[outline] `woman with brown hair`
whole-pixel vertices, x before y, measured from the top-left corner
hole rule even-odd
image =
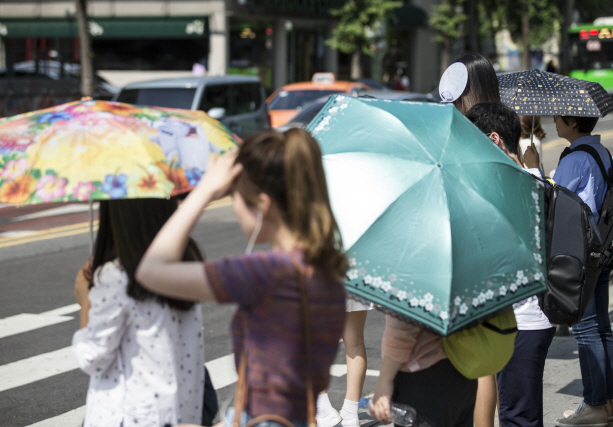
[[[180,208],[163,227],[144,256],[137,271],[137,278],[149,289],[163,295],[223,303],[238,302],[238,308],[232,323],[233,345],[237,368],[243,356],[246,361],[246,400],[242,417],[243,423],[259,415],[272,414],[281,416],[299,426],[307,423],[307,397],[314,416],[314,402],[318,393],[325,389],[329,380],[329,369],[335,357],[345,318],[345,292],[343,284],[347,263],[336,222],[331,211],[320,151],[317,143],[309,133],[301,129],[291,129],[284,133],[269,131],[253,134],[245,140],[238,152],[232,152],[213,160],[204,178],[185,200]],[[234,211],[243,232],[250,242],[245,255],[219,259],[202,263],[180,261],[189,235],[207,204],[232,193]],[[307,393],[308,361],[301,308],[300,278],[305,282],[308,294],[309,328],[318,333],[311,335],[311,366],[312,394]],[[273,247],[270,251],[250,253],[254,243],[269,243]],[[234,414],[230,409],[225,421],[231,424]]]

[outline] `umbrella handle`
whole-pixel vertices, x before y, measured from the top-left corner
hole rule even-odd
[[[93,257],[93,201],[89,199],[89,246],[90,258]]]

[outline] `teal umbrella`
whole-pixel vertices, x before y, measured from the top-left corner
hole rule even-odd
[[[331,202],[350,261],[346,289],[357,297],[375,302],[385,311],[401,316],[445,336],[516,302],[546,289],[543,190],[539,183],[519,167],[461,114],[453,105],[381,100],[334,96],[307,127],[321,146]]]

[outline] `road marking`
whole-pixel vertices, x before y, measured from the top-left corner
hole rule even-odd
[[[80,305],[76,303],[69,305],[48,311],[46,312],[40,313],[40,315],[51,316],[61,316],[79,311],[80,309]]]
[[[81,222],[83,223],[74,224],[66,226],[56,227],[40,231],[26,231],[20,233],[28,233],[26,236],[20,235],[19,232],[7,232],[7,234],[0,233],[0,248],[10,247],[23,244],[52,239],[60,237],[65,237],[89,232],[89,222]],[[208,205],[204,210],[221,208],[232,204],[232,200],[229,196],[216,201]],[[98,230],[98,220],[94,220],[93,225],[94,232]]]
[[[61,323],[72,320],[74,316],[64,316],[81,310],[79,304],[72,304],[67,306],[58,308],[50,311],[38,314],[22,313],[21,314],[0,319],[0,338],[4,338],[10,336]]]
[[[334,376],[335,377],[341,377],[346,375],[347,373],[347,365],[345,364],[333,364],[330,369],[330,375]],[[366,372],[366,376],[370,376],[377,377],[379,376],[380,372],[379,370],[372,370],[368,369]]]
[[[542,150],[547,150],[563,145],[567,146],[570,144],[566,139],[560,138],[542,143]],[[605,140],[613,137],[613,130],[603,132],[599,133],[601,140]]]
[[[205,363],[206,366],[211,377],[212,384],[215,390],[217,390],[227,386],[233,384],[238,380],[238,376],[236,372],[234,359],[234,355],[233,353]]]
[[[84,419],[86,406],[82,406],[60,415],[55,417],[49,418],[28,426],[26,427],[81,427]]]
[[[72,320],[74,317],[64,316],[45,316],[37,314],[31,314],[23,313],[18,315],[13,316],[0,320],[0,338],[2,338],[23,333],[37,329]]]
[[[73,370],[79,368],[76,359],[72,352],[71,347],[66,347],[55,351],[35,356],[0,366],[0,392],[25,385]]]
[[[47,209],[46,210],[9,219],[7,222],[12,223],[19,222],[27,220],[47,217],[86,212],[90,211],[89,210],[89,206],[82,204],[66,204],[68,205],[55,208]],[[93,212],[98,210],[98,203],[95,203],[92,208]]]

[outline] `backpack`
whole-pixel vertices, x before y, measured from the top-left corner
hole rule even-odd
[[[600,261],[602,246],[599,232],[590,208],[580,197],[566,188],[558,185],[552,180],[542,181],[546,183],[545,188],[545,227],[548,288],[538,296],[540,308],[550,321],[555,324],[564,324],[571,326],[581,320],[593,293],[600,271]]]
[[[474,379],[495,374],[504,368],[513,354],[515,338],[517,334],[517,324],[513,310],[509,307],[504,313],[488,319],[476,326],[461,330],[443,338],[443,346],[448,357],[453,366],[465,377],[469,379]]]
[[[602,174],[608,186],[600,212],[600,218],[598,223],[598,227],[603,246],[602,256],[600,261],[601,267],[613,268],[613,166],[607,172],[601,158],[596,149],[588,145],[580,145],[575,148],[565,153],[561,158],[568,154],[577,151],[585,152],[591,155],[597,163]],[[611,154],[607,148],[608,157],[611,159]],[[613,165],[613,159],[611,163]]]

